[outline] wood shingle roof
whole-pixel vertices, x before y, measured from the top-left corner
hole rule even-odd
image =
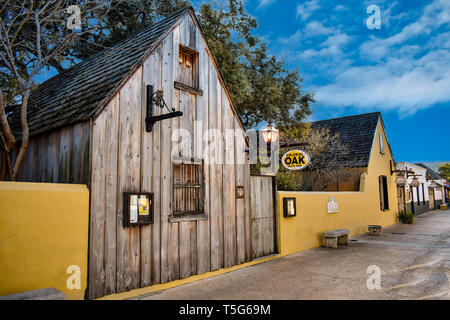
[[[90,119],[96,111],[106,105],[120,87],[166,35],[177,23],[182,16],[193,8],[188,7],[144,29],[138,33],[110,47],[105,49],[39,85],[30,96],[27,116],[31,136],[47,131]],[[12,130],[20,135],[19,112],[13,112]]]
[[[363,114],[319,121],[311,122],[311,129],[323,128],[328,127],[332,135],[338,133],[342,142],[348,146],[349,150],[349,155],[343,159],[339,159],[343,164],[353,167],[368,167],[372,146],[378,122],[381,117],[380,112]]]

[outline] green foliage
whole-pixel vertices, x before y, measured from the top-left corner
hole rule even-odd
[[[270,121],[278,126],[288,126],[299,123],[311,114],[309,104],[314,101],[311,93],[302,94],[300,85],[302,80],[297,70],[287,70],[285,61],[269,55],[267,45],[252,33],[257,27],[257,21],[246,13],[243,2],[239,0],[228,0],[216,4],[206,3],[201,6],[198,15],[203,30],[210,46],[219,64],[221,70],[244,124],[247,128],[252,127],[263,121]]]
[[[97,31],[84,34],[73,48],[73,55],[76,59],[83,60],[96,53],[136,33],[153,24],[164,16],[191,5],[188,1],[182,0],[135,0],[131,1],[123,0],[111,0],[112,8],[107,8],[96,10],[93,16],[102,19],[102,25]]]
[[[439,172],[438,172],[440,176],[441,176],[445,179],[450,181],[450,163],[449,163],[442,165],[438,168]]]
[[[406,224],[414,224],[414,220],[415,218],[414,214],[410,211],[403,211],[399,213],[398,217],[400,222]]]

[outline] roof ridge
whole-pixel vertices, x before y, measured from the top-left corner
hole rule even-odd
[[[381,112],[379,111],[375,111],[377,112],[373,112],[367,113],[354,115],[344,116],[335,118],[319,120],[315,121],[308,122],[311,123],[316,123],[320,122],[325,121],[337,120],[342,119],[356,117],[360,117],[375,114],[377,114],[381,116]]]
[[[430,171],[438,176],[443,179],[443,178],[440,174],[430,167],[423,163],[412,163],[423,168]]]

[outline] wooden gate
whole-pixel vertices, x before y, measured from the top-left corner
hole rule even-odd
[[[252,243],[252,259],[272,254],[277,250],[276,241],[276,220],[274,215],[276,187],[274,177],[266,176],[250,176],[251,188],[251,221]]]

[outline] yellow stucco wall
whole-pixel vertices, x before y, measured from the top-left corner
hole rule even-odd
[[[371,224],[378,224],[384,227],[397,223],[398,206],[397,201],[397,190],[395,182],[395,174],[391,175],[390,166],[392,155],[387,142],[385,133],[381,122],[379,122],[366,175],[363,172],[359,192],[278,192],[279,243],[281,255],[286,255],[323,245],[323,232],[341,228],[350,229],[350,236],[355,236],[367,232],[367,226]],[[389,210],[382,211],[380,207],[379,184],[378,177],[383,174],[387,177],[389,197]],[[283,201],[285,197],[296,197],[297,217],[283,218]],[[334,196],[338,203],[339,213],[327,213],[327,203],[330,196]],[[383,134],[385,154],[380,154],[379,133]]]
[[[33,183],[0,182],[0,295],[10,294],[49,287],[53,287],[65,293],[68,299],[83,299],[87,283],[87,265],[89,214],[89,191],[85,185]],[[68,290],[66,283],[71,274],[66,273],[70,265],[79,265],[81,285],[79,289]]]

